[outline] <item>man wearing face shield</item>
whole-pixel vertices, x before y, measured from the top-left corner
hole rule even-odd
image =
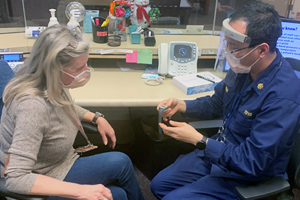
[[[164,100],[159,103],[158,107],[165,105],[170,108],[163,115],[168,118],[178,111],[200,119],[208,119],[223,118],[223,124],[218,133],[209,139],[186,123],[169,120],[172,127],[167,127],[164,123],[159,124],[165,134],[181,141],[195,145],[195,150],[188,154],[182,155],[171,165],[157,174],[152,181],[151,190],[157,198],[166,200],[177,199],[240,199],[235,192],[235,186],[251,184],[277,176],[287,177],[285,172],[289,159],[294,136],[299,128],[300,106],[300,87],[292,87],[300,83],[289,63],[284,59],[276,47],[277,40],[281,35],[281,22],[278,14],[270,4],[253,1],[236,10],[228,19],[224,20],[222,31],[223,38],[222,43],[223,55],[227,60],[231,68],[227,74],[226,78],[216,86],[214,95],[186,101],[172,98]]]

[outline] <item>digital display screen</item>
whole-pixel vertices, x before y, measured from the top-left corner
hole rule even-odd
[[[174,50],[174,56],[177,58],[191,58],[192,56],[192,48],[188,45],[175,45]]]
[[[278,39],[277,43],[277,47],[280,51],[283,56],[287,58],[294,58],[300,60],[300,21],[293,20],[293,21],[286,19],[282,19],[282,36]]]
[[[9,61],[19,61],[20,59],[20,55],[18,54],[6,54],[3,56],[4,60]]]

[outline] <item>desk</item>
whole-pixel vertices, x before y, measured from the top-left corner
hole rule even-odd
[[[84,107],[152,107],[156,107],[160,101],[172,97],[180,99],[195,99],[195,98],[213,94],[213,91],[190,95],[186,95],[172,84],[172,78],[166,78],[161,85],[153,86],[146,85],[141,77],[143,73],[143,70],[126,71],[125,72],[115,68],[111,69],[99,68],[95,68],[92,72],[90,81],[83,87],[69,90],[76,103]],[[212,71],[212,69],[201,69],[204,71]]]
[[[171,97],[182,99],[193,99],[200,96],[211,94],[211,92],[188,96],[172,85],[172,79],[166,79],[161,86],[150,86],[146,85],[141,77],[143,70],[123,72],[118,68],[97,68],[92,73],[92,77],[89,83],[84,87],[72,90],[71,93],[75,99],[76,103],[83,106],[108,107],[128,107],[157,106],[158,101]],[[219,41],[219,36],[205,35],[156,35],[156,45],[153,47],[148,47],[143,44],[143,41],[139,44],[132,45],[129,38],[126,42],[122,42],[121,46],[116,48],[124,49],[137,50],[144,48],[148,48],[153,52],[154,60],[157,56],[159,43],[174,41],[187,41],[196,42],[201,52],[200,58],[215,58]],[[16,52],[24,52],[25,54],[29,54],[35,41],[34,39],[28,38],[25,37],[24,33],[13,33],[11,34],[0,34],[0,48],[8,48]],[[103,55],[94,53],[94,49],[114,49],[106,44],[93,43],[92,38],[92,34],[84,34],[91,41],[89,58],[95,59],[104,58],[109,59],[114,58],[121,59],[125,58],[125,53],[110,55]]]
[[[128,36],[126,42],[122,42],[120,47],[111,47],[106,44],[102,44],[93,42],[92,33],[83,33],[90,41],[90,58],[125,58],[125,53],[120,53],[108,55],[102,55],[99,53],[95,53],[95,50],[99,50],[104,49],[104,50],[113,49],[125,49],[138,51],[140,49],[146,48],[150,49],[153,53],[154,59],[157,59],[158,45],[164,42],[168,43],[171,41],[183,41],[196,42],[199,49],[201,49],[201,54],[199,57],[200,59],[204,58],[208,58],[212,59],[216,57],[219,41],[219,36],[213,35],[188,35],[184,34],[180,35],[161,35],[155,34],[156,40],[156,45],[152,47],[144,45],[143,36],[140,44],[131,44],[130,38]],[[22,33],[0,34],[0,48],[3,49],[9,48],[13,52],[22,52],[25,54],[29,54],[35,41],[35,39],[25,37],[25,32]],[[163,29],[153,29],[155,33],[159,32]],[[185,29],[181,31],[185,34]]]
[[[28,40],[25,36],[25,35],[24,31],[23,33],[16,33],[4,34],[0,34],[0,48],[3,49],[9,49],[13,52],[20,52],[29,53],[28,46]],[[33,38],[32,40],[34,41]]]
[[[105,107],[156,107],[159,101],[171,97],[182,99],[193,99],[197,97],[208,95],[213,93],[209,92],[188,96],[172,85],[172,81],[169,77],[164,81],[162,85],[156,86],[150,86],[146,85],[141,77],[143,70],[123,72],[118,68],[96,68],[92,73],[92,77],[86,86],[77,89],[71,90],[71,93],[77,103],[82,106]],[[154,57],[154,59],[157,58],[158,47],[160,43],[174,41],[187,41],[196,42],[202,54],[198,58],[215,58],[219,41],[219,36],[205,35],[156,35],[156,45],[153,47],[146,47],[141,40],[141,44],[132,45],[129,38],[126,42],[122,42],[121,46],[116,48],[124,49],[137,50],[144,48],[152,50]],[[25,37],[24,33],[15,33],[11,34],[0,34],[0,48],[9,48],[13,51],[18,52],[24,52],[25,54],[29,54],[35,41],[34,39],[28,38]],[[100,44],[92,42],[92,34],[84,34],[91,41],[89,58],[95,59],[99,59],[103,58],[108,59],[121,59],[125,58],[125,53],[110,55],[103,55],[92,52],[96,49],[114,49],[106,44]]]

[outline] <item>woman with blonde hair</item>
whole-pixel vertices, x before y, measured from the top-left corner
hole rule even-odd
[[[116,144],[115,132],[101,113],[93,113],[79,106],[75,105],[71,99],[68,89],[80,87],[86,84],[90,77],[90,70],[87,65],[89,45],[88,41],[82,37],[80,29],[69,30],[65,26],[55,25],[44,30],[35,42],[31,54],[17,74],[6,86],[3,97],[4,105],[0,127],[0,166],[1,176],[5,176],[7,189],[12,192],[24,194],[51,196],[48,199],[62,199],[66,198],[79,199],[133,199],[144,199],[137,181],[131,161],[128,156],[120,152],[111,152],[98,154],[86,157],[79,157],[78,152],[91,150],[98,147],[91,144],[85,134],[80,122],[81,120],[95,122],[105,145],[109,144],[112,149]],[[73,145],[78,129],[82,132],[88,142],[87,146],[74,150]]]

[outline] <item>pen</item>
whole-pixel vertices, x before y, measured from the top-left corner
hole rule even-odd
[[[199,78],[201,78],[210,82],[215,83],[215,81],[209,79],[203,76],[199,75],[196,76]]]
[[[92,16],[91,15],[91,20],[94,25],[95,25],[95,22]]]
[[[110,18],[108,16],[105,21],[102,23],[101,27],[106,26],[108,25]]]

